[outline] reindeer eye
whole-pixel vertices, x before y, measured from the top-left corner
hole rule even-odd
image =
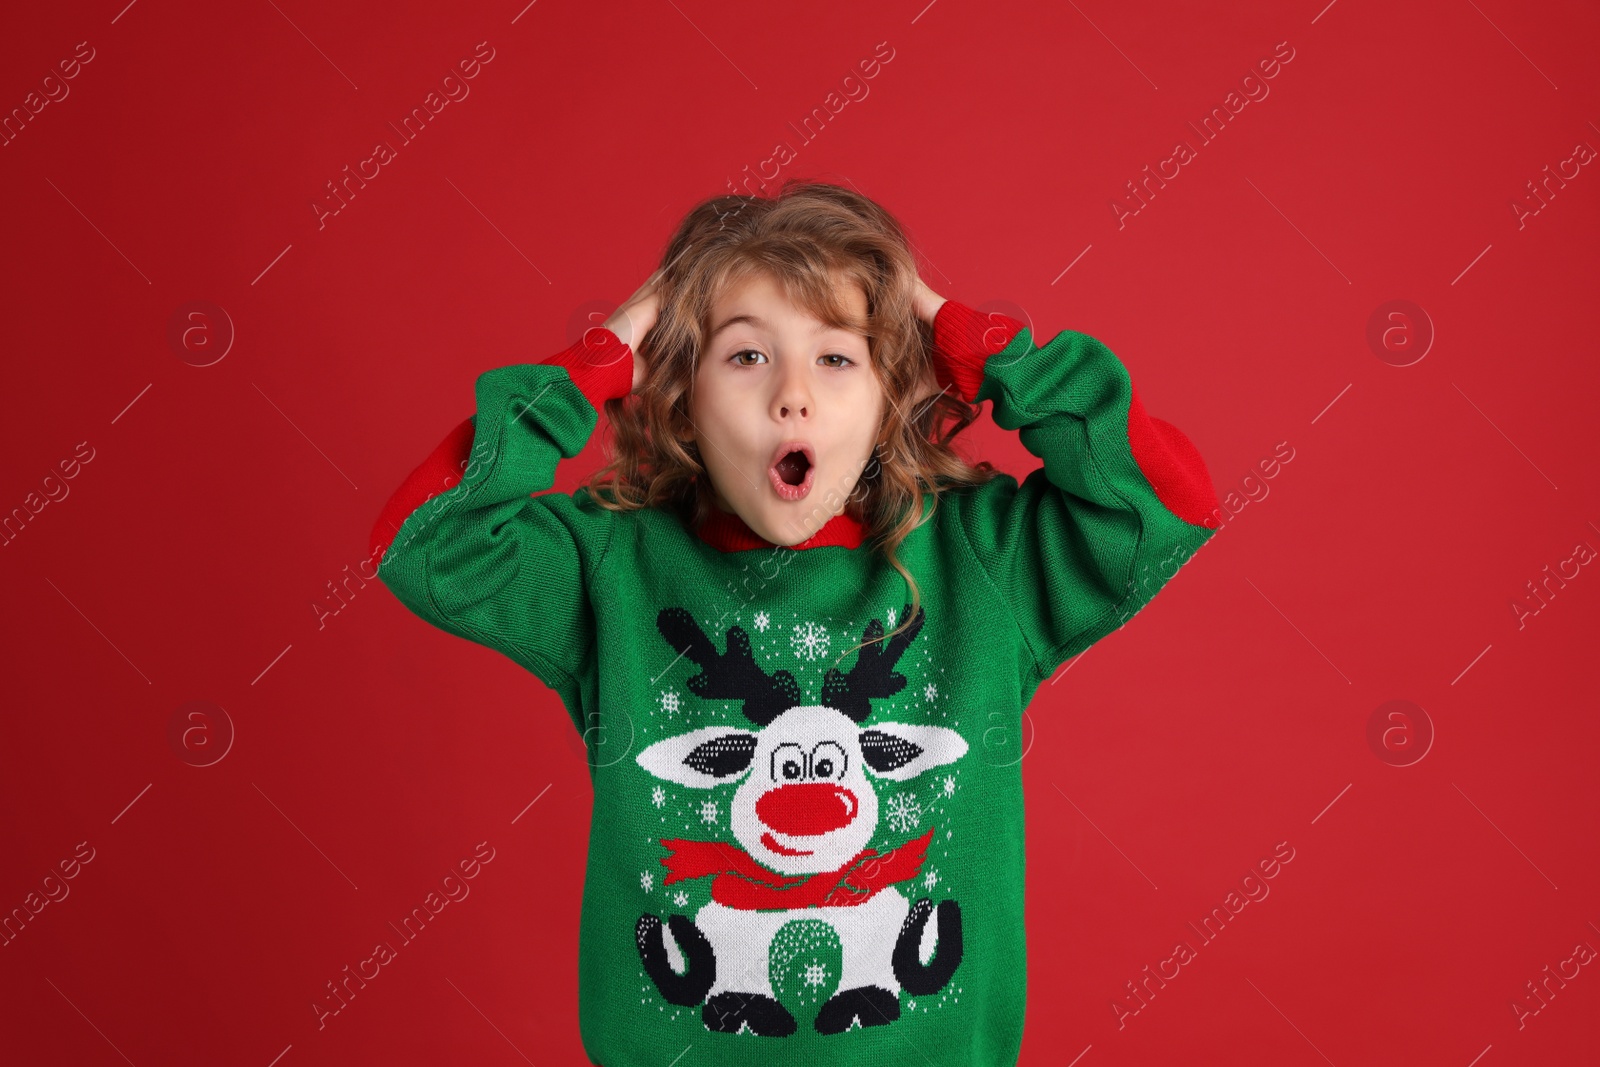
[[[813,749],[811,756],[812,776],[821,779],[831,779],[842,778],[847,762],[843,748],[835,742],[825,741],[818,743]]]
[[[804,751],[796,744],[791,742],[779,745],[774,750],[771,757],[771,776],[773,781],[785,780],[790,781],[802,779],[806,776],[806,757]]]

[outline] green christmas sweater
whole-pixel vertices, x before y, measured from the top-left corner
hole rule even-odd
[[[1213,486],[1199,453],[1177,428],[1146,415],[1123,363],[1093,337],[1065,330],[1040,347],[1024,323],[947,300],[934,320],[937,377],[972,402],[992,401],[992,417],[1043,463],[1023,480],[1000,474],[983,486],[945,491],[898,550],[922,597],[911,626],[884,642],[911,609],[909,587],[843,511],[796,547],[773,546],[728,511],[693,529],[662,508],[617,513],[552,487],[558,461],[577,455],[595,431],[602,403],[631,389],[632,351],[602,328],[543,362],[506,365],[476,378],[476,409],[398,489],[372,532],[381,579],[406,607],[439,629],[500,651],[556,691],[584,741],[595,796],[582,903],[578,975],[581,1035],[588,1057],[600,1067],[683,1065],[1014,1065],[1025,1012],[1024,821],[1020,736],[1023,708],[1059,666],[1129,620],[1221,526]]]

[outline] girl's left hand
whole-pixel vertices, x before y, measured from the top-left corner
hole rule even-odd
[[[945,303],[946,299],[933,291],[919,276],[917,280],[917,288],[913,298],[914,308],[918,318],[932,326],[935,317],[941,306]]]

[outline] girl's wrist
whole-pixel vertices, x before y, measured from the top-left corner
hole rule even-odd
[[[631,332],[627,318],[620,319],[608,319],[602,325],[624,344],[631,344]]]

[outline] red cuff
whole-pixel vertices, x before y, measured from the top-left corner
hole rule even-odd
[[[948,298],[936,314],[933,325],[935,374],[940,386],[953,386],[968,403],[973,403],[984,376],[984,366],[989,356],[1003,350],[1024,326],[1022,322],[998,312],[982,313]]]
[[[623,342],[608,327],[590,327],[580,339],[568,348],[540,362],[565,367],[573,381],[597,413],[601,411],[606,400],[627,396],[632,390],[634,356],[631,346]]]

